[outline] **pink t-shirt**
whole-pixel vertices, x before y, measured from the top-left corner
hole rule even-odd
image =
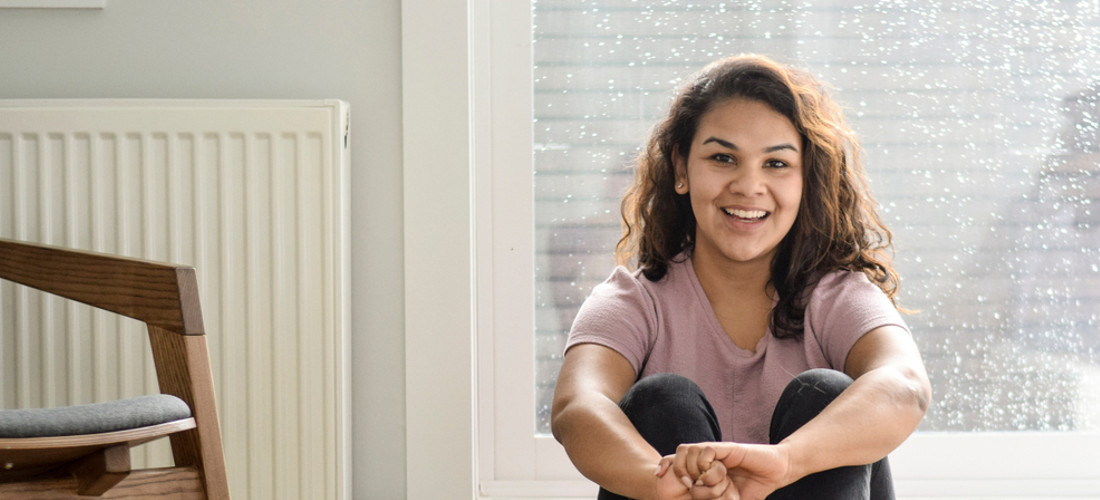
[[[767,443],[772,412],[783,390],[793,377],[811,368],[830,368],[842,371],[849,351],[862,335],[880,326],[894,325],[907,329],[900,315],[887,296],[860,272],[836,271],[824,276],[813,291],[805,311],[804,334],[801,340],[775,338],[769,328],[754,353],[737,347],[722,329],[688,258],[670,263],[667,275],[657,282],[650,281],[639,271],[632,272],[622,267],[616,268],[606,281],[595,287],[582,306],[573,324],[566,348],[583,343],[600,344],[619,352],[630,362],[639,378],[658,373],[673,373],[685,376],[701,387],[717,414],[724,440],[746,443]]]

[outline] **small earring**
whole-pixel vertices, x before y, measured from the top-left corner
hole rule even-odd
[[[676,186],[677,189],[682,189],[684,186],[685,185],[681,182],[678,182]]]

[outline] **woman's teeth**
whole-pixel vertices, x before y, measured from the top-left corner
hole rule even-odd
[[[757,210],[722,209],[727,214],[741,219],[752,220],[761,219],[767,215],[767,211]]]

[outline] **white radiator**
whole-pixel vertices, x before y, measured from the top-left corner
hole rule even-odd
[[[0,236],[196,266],[211,355],[231,491],[236,499],[347,499],[350,450],[349,413],[348,192],[347,104],[340,101],[24,100],[0,102]],[[138,324],[5,283],[0,290],[0,408],[69,405],[158,392],[150,357],[146,332]],[[172,463],[166,439],[134,454],[136,465],[160,465]]]

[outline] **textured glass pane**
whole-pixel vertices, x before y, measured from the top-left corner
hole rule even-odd
[[[935,403],[921,427],[925,430],[1100,430],[1100,213],[1100,98],[1100,1],[909,1],[697,2],[536,0],[534,33],[537,310],[538,432],[548,432],[550,399],[570,321],[589,290],[609,274],[619,230],[618,199],[630,179],[629,165],[650,126],[665,112],[674,84],[714,59],[744,52],[761,53],[807,69],[829,83],[863,141],[872,188],[895,238],[903,306],[917,311],[906,317],[922,350],[934,385]]]

